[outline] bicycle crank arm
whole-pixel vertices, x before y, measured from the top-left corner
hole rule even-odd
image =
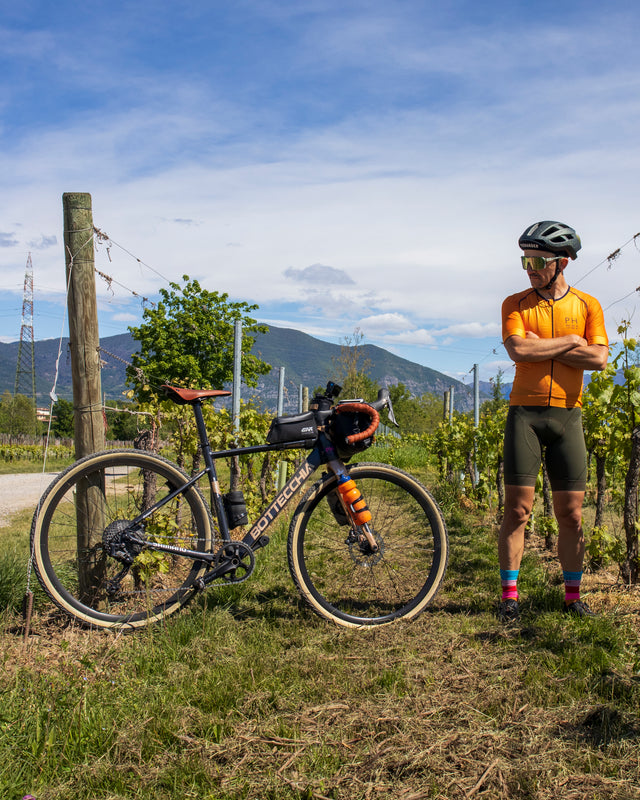
[[[230,583],[238,583],[244,581],[252,574],[255,564],[255,558],[252,548],[243,542],[239,541],[231,541],[222,545],[216,554],[216,565],[195,583],[201,589],[218,578]]]
[[[207,573],[197,580],[195,585],[201,590],[214,581],[218,579],[224,579],[226,575],[233,572],[237,568],[238,564],[233,564],[231,558],[228,562],[220,564],[209,571]]]

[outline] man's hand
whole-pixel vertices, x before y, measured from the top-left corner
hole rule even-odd
[[[580,369],[587,370],[602,370],[606,367],[608,358],[609,350],[607,346],[597,344],[589,345],[585,345],[576,347],[557,357],[556,360],[566,365]]]

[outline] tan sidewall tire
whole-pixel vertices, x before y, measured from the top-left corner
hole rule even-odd
[[[190,598],[184,597],[165,607],[159,612],[130,622],[102,619],[81,603],[73,604],[59,590],[46,565],[46,535],[43,536],[43,526],[47,521],[48,513],[54,511],[57,503],[70,484],[74,484],[78,478],[88,467],[97,466],[105,467],[117,465],[123,457],[132,458],[140,467],[159,470],[173,480],[178,487],[190,479],[178,466],[160,456],[142,451],[128,450],[113,450],[90,455],[73,464],[50,485],[40,501],[33,518],[31,532],[31,547],[36,573],[46,593],[60,608],[85,626],[95,628],[134,630],[154,623],[178,611]],[[211,517],[205,500],[197,488],[189,489],[191,510],[197,517],[198,530],[205,540],[205,549],[211,550],[212,536]],[[205,572],[206,567],[204,563],[192,577],[196,578]]]
[[[318,597],[309,588],[307,575],[300,562],[300,541],[304,533],[308,510],[313,508],[319,496],[327,486],[336,486],[336,478],[333,474],[327,475],[315,484],[302,499],[296,510],[290,526],[288,544],[289,567],[294,581],[306,603],[318,614],[326,619],[344,627],[358,628],[392,623],[403,619],[408,620],[417,617],[431,602],[441,587],[447,568],[449,549],[446,527],[442,514],[435,500],[426,488],[412,476],[396,468],[384,464],[363,462],[355,465],[349,469],[349,474],[357,483],[359,478],[374,477],[382,480],[386,479],[399,486],[405,487],[425,507],[434,540],[438,542],[438,561],[435,572],[430,577],[430,585],[424,596],[404,613],[388,620],[380,621],[358,621],[346,619],[334,613],[319,601]]]

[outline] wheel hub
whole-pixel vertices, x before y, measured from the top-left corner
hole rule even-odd
[[[374,566],[380,562],[384,555],[384,543],[381,536],[377,532],[372,531],[377,546],[377,550],[373,551],[366,537],[356,528],[352,528],[344,543],[348,546],[350,555],[353,561],[359,566],[365,566],[369,567]]]

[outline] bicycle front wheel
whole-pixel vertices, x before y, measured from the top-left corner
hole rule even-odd
[[[387,624],[402,618],[413,619],[424,610],[434,598],[443,581],[448,560],[448,538],[442,514],[431,494],[412,476],[388,465],[371,463],[353,465],[348,474],[356,483],[372,515],[369,525],[377,544],[375,552],[362,541],[339,502],[336,475],[326,475],[312,487],[297,508],[290,526],[288,542],[288,555],[291,574],[304,599],[316,613],[329,620],[346,627]]]
[[[189,479],[177,466],[163,458],[143,451],[125,450],[93,454],[73,464],[50,485],[39,504],[32,523],[31,543],[35,569],[44,589],[57,605],[84,625],[90,627],[135,629],[159,620],[176,611],[190,599],[196,590],[194,584],[207,568],[205,562],[148,548],[138,549],[128,570],[123,571],[124,561],[118,550],[125,551],[128,545],[122,535],[140,513],[150,510],[173,490],[185,484]],[[202,495],[194,486],[151,512],[141,528],[144,539],[202,552],[212,550],[212,526],[210,513]]]

